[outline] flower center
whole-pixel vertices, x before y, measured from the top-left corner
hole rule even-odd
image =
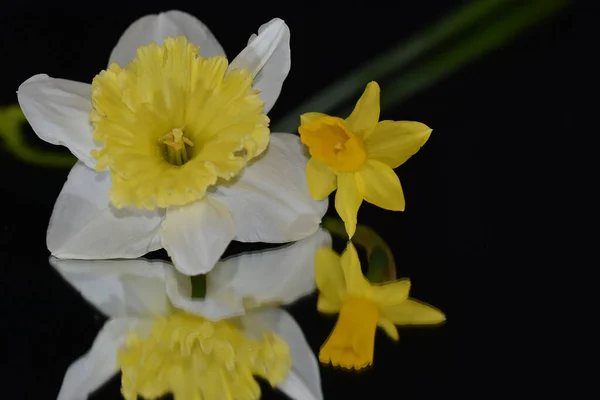
[[[119,351],[117,361],[122,373],[122,395],[127,400],[137,400],[138,396],[149,399],[158,398],[170,393],[177,399],[211,399],[215,398],[260,399],[260,388],[253,375],[262,376],[274,386],[285,379],[291,366],[289,348],[286,342],[272,333],[265,333],[262,340],[253,340],[242,333],[237,326],[227,320],[215,322],[190,314],[179,312],[166,318],[156,320],[150,335],[145,339],[133,333],[128,336],[125,347]]]
[[[165,145],[163,158],[172,165],[182,165],[188,162],[189,158],[189,151],[186,147],[194,147],[193,141],[184,136],[183,129],[175,128],[160,139],[160,142]]]
[[[361,138],[350,131],[345,125],[344,120],[336,117],[325,116],[317,119],[308,124],[299,127],[299,131],[302,143],[308,146],[311,155],[336,171],[347,172],[357,171],[365,162],[367,158],[365,147]]]
[[[334,366],[339,366],[346,369],[362,369],[372,364],[375,336],[379,314],[377,306],[366,299],[348,298],[342,305],[339,316],[333,331],[320,350],[319,359],[322,363],[330,363]]]
[[[264,103],[253,85],[252,72],[241,69],[228,70],[228,60],[223,56],[215,56],[207,59],[198,55],[198,47],[188,42],[185,37],[166,38],[163,47],[153,43],[138,48],[136,57],[125,67],[114,64],[96,76],[92,83],[92,104],[91,120],[94,127],[94,139],[102,144],[102,148],[91,153],[97,160],[96,170],[110,169],[112,186],[109,194],[112,204],[119,208],[131,206],[150,209],[184,205],[203,198],[208,188],[220,179],[229,180],[238,174],[250,160],[263,152],[269,143],[269,120],[263,112]]]

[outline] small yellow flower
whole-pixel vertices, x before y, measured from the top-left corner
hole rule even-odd
[[[230,319],[213,322],[205,318],[182,312],[178,312],[170,316],[161,318],[156,321],[148,338],[141,338],[137,333],[131,333],[127,338],[126,347],[120,350],[117,360],[122,372],[122,394],[126,400],[136,400],[140,396],[146,399],[155,399],[170,393],[178,400],[213,399],[219,398],[257,400],[262,394],[254,375],[264,378],[273,386],[283,381],[287,376],[291,366],[289,346],[284,340],[272,333],[265,333],[261,341],[248,338]]]
[[[303,114],[301,118],[301,125],[298,129],[302,143],[308,146],[311,157],[306,169],[309,190],[313,198],[317,200],[324,199],[337,188],[335,203],[336,210],[345,223],[347,232],[350,237],[355,233],[358,210],[363,200],[388,210],[403,211],[405,207],[405,200],[400,182],[393,170],[405,162],[423,146],[433,130],[421,122],[405,121],[379,121],[380,109],[379,99],[380,89],[376,82],[370,82],[348,118],[344,119],[314,112]]]
[[[348,369],[362,369],[372,364],[376,327],[381,327],[389,337],[396,341],[400,338],[395,325],[425,325],[438,324],[445,321],[445,314],[431,306],[408,297],[411,280],[403,279],[383,284],[372,284],[363,276],[357,252],[351,241],[347,246],[341,257],[330,248],[320,248],[316,256],[316,283],[320,292],[317,305],[318,312],[328,314],[339,313],[338,320],[332,333],[320,349],[319,360],[323,363]]]

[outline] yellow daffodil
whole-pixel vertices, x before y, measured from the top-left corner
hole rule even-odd
[[[179,11],[141,17],[125,31],[111,54],[108,67],[97,75],[90,84],[53,78],[41,73],[30,78],[17,89],[18,101],[28,121],[39,138],[53,144],[66,146],[79,160],[72,170],[56,202],[47,232],[47,245],[53,256],[64,258],[91,259],[134,258],[161,248],[165,248],[180,271],[189,275],[206,274],[220,257],[231,241],[281,243],[299,240],[316,232],[328,202],[315,202],[308,192],[304,170],[308,159],[297,136],[287,133],[270,133],[268,112],[274,104],[290,69],[290,31],[284,21],[276,18],[261,26],[238,56],[230,60],[208,28],[193,16]]]
[[[379,120],[380,112],[380,88],[376,82],[370,82],[348,118],[344,119],[314,112],[301,115],[301,125],[298,129],[302,142],[308,147],[311,157],[306,167],[307,181],[310,194],[314,199],[321,200],[326,198],[337,188],[335,199],[336,210],[345,223],[347,232],[350,237],[355,233],[358,210],[363,200],[388,210],[403,211],[405,207],[404,195],[398,177],[393,170],[405,162],[423,146],[433,130],[420,122]]]
[[[52,257],[50,262],[66,280],[74,286],[84,298],[109,318],[98,334],[90,350],[71,365],[65,375],[57,400],[83,400],[120,370],[122,374],[122,393],[125,399],[155,399],[172,392],[175,400],[217,399],[258,400],[261,396],[259,385],[252,376],[260,376],[295,400],[323,400],[318,363],[298,325],[288,313],[275,305],[290,303],[315,290],[315,254],[320,247],[330,245],[330,237],[325,231],[320,231],[310,237],[289,246],[264,251],[243,253],[219,262],[207,276],[207,293],[204,299],[191,298],[190,279],[176,270],[170,262],[143,260],[66,260]]]
[[[322,363],[327,363],[347,369],[362,369],[372,364],[375,338],[375,333],[377,326],[381,327],[389,337],[396,341],[399,337],[396,325],[425,325],[438,324],[445,321],[445,314],[431,306],[408,297],[410,288],[410,280],[404,279],[382,284],[372,284],[363,276],[358,255],[353,243],[349,242],[341,257],[330,248],[322,248],[317,252],[315,264],[316,270],[316,281],[319,292],[317,307],[319,312],[327,314],[339,313],[338,319],[333,331],[320,350],[319,359]]]

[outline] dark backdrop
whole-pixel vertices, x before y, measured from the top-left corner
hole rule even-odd
[[[432,329],[400,329],[401,341],[395,345],[382,334],[377,335],[374,370],[363,374],[345,374],[321,367],[324,398],[431,398],[459,394],[485,397],[503,387],[484,385],[498,375],[510,381],[512,372],[495,361],[506,346],[506,318],[512,311],[503,305],[508,290],[501,269],[514,271],[514,265],[503,263],[513,244],[527,236],[521,225],[511,225],[527,213],[524,195],[532,182],[524,171],[535,161],[517,161],[523,135],[540,141],[557,133],[568,133],[572,125],[568,72],[572,65],[576,18],[586,19],[586,12],[572,8],[383,114],[381,118],[419,120],[434,128],[432,137],[419,153],[398,170],[407,200],[406,213],[392,213],[363,204],[358,221],[378,231],[393,249],[400,275],[413,279],[413,296],[442,308],[449,319],[444,327]],[[111,50],[124,29],[141,15],[176,8],[192,13],[208,25],[230,56],[237,54],[260,25],[276,16],[283,18],[291,28],[292,69],[279,100],[269,116],[273,122],[328,83],[369,60],[398,41],[431,24],[464,1],[386,3],[326,8],[321,4],[302,5],[257,3],[240,6],[230,2],[170,2],[157,6],[125,6],[120,2],[87,2],[72,8],[12,4],[0,18],[1,47],[0,104],[16,103],[15,91],[20,83],[35,73],[88,82],[105,66]],[[44,399],[56,397],[66,367],[89,347],[105,319],[82,300],[48,265],[44,233],[54,203],[69,170],[35,168],[0,152],[1,211],[0,250],[2,289],[2,360],[10,374],[4,386],[18,398]],[[317,315],[315,295],[290,307],[316,353],[336,320]],[[118,398],[119,378],[115,378],[95,398]],[[282,398],[281,394],[264,389],[265,398]],[[11,371],[20,376],[21,383],[10,377]],[[37,146],[47,146],[31,137]]]

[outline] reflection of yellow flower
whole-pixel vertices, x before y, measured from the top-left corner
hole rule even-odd
[[[345,223],[347,232],[351,238],[356,228],[357,212],[363,200],[388,210],[403,211],[405,207],[405,200],[400,182],[393,170],[402,164],[422,147],[428,139],[432,131],[429,127],[419,122],[405,121],[379,121],[380,108],[379,99],[380,88],[376,82],[371,82],[367,86],[351,115],[346,120],[313,112],[301,115],[301,125],[298,129],[303,144],[307,145],[312,156],[306,169],[309,191],[314,199],[322,200],[337,188],[335,203],[336,210]]]
[[[199,47],[192,44],[184,37],[166,38],[163,47],[153,43],[137,48],[137,55],[127,66],[121,67],[114,63],[93,80],[92,91],[94,139],[104,144],[103,149],[92,153],[98,160],[96,170],[110,168],[113,186],[109,196],[116,207],[134,206],[151,209],[186,204],[203,198],[208,187],[215,184],[218,178],[229,179],[238,174],[248,161],[264,151],[269,141],[269,119],[263,112],[264,103],[253,87],[252,71],[237,69],[228,72],[228,62],[225,56],[206,58],[198,56]]]
[[[190,314],[179,312],[156,321],[148,338],[141,338],[135,332],[129,335],[126,342],[126,347],[119,352],[118,363],[122,371],[122,393],[126,400],[136,400],[139,395],[147,399],[158,398],[172,392],[176,400],[213,399],[219,398],[238,399],[259,399],[261,394],[260,388],[253,375],[261,376],[274,386],[286,378],[291,366],[289,347],[285,341],[272,333],[265,333],[262,340],[253,340],[246,336],[229,319],[215,322]]]
[[[328,363],[348,369],[362,369],[372,364],[376,327],[380,326],[394,341],[400,339],[395,325],[425,325],[442,323],[446,318],[442,312],[428,305],[409,298],[410,280],[404,279],[383,284],[372,284],[363,276],[357,252],[353,244],[350,242],[341,257],[330,248],[321,248],[316,256],[316,282],[320,293],[317,306],[319,313],[339,313],[338,320],[330,336],[321,348],[319,358],[322,363]]]

